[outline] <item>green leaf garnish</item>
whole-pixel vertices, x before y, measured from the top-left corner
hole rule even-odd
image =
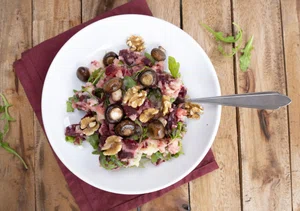
[[[208,30],[206,31],[208,31],[215,37],[216,41],[219,41],[227,43],[234,43],[238,41],[242,38],[242,31],[238,25],[234,23],[233,24],[238,27],[239,30],[236,36],[228,36],[224,37],[223,32],[217,32],[215,31],[207,25],[203,23],[201,23],[202,26]]]
[[[253,35],[247,43],[244,49],[243,49],[240,51],[244,54],[240,57],[239,62],[240,60],[240,66],[241,70],[245,72],[248,68],[250,64],[251,58],[251,52],[253,49]]]
[[[153,65],[155,63],[155,59],[151,56],[152,55],[146,52],[144,53],[146,54],[144,54],[146,58],[148,58],[151,62]]]
[[[94,149],[98,149],[99,143],[99,138],[98,133],[97,135],[96,133],[92,135],[87,137],[86,140],[87,141],[89,142]]]
[[[168,64],[171,75],[175,78],[179,78],[181,76],[179,72],[180,64],[181,63],[177,62],[175,58],[171,56],[169,56],[168,59]]]
[[[65,139],[67,142],[74,143],[75,139],[75,137],[69,136],[65,136]]]
[[[136,86],[137,83],[133,80],[133,78],[128,76],[124,76],[123,83],[125,87],[126,90],[135,86]]]
[[[72,102],[71,101],[67,101],[66,104],[67,108],[67,112],[74,112],[74,108],[72,106]]]
[[[120,159],[119,161],[115,155],[110,156],[106,156],[102,153],[104,152],[99,152],[100,154],[99,161],[100,159],[100,165],[104,168],[108,170],[112,170],[118,167],[121,167],[125,165],[120,161]]]
[[[135,123],[139,126],[142,133],[139,137],[138,141],[139,139],[139,143],[140,142],[145,139],[148,138],[148,131],[147,127],[144,128],[139,120],[135,120]]]
[[[185,132],[185,126],[182,122],[178,122],[177,125],[177,127],[172,129],[171,135],[170,133],[171,139],[173,139],[180,138],[181,140],[182,136],[182,133]]]
[[[94,85],[96,85],[101,78],[104,74],[105,70],[103,70],[100,68],[96,70],[94,70],[94,71],[91,75],[88,80],[88,82],[90,82]]]
[[[156,162],[160,159],[164,159],[164,157],[162,153],[158,151],[158,152],[155,153],[151,155],[151,161],[153,164],[158,163]]]
[[[29,168],[21,156],[12,148],[11,148],[9,144],[3,140],[6,134],[8,133],[9,129],[9,124],[11,121],[15,121],[15,119],[11,117],[11,116],[9,113],[9,107],[13,106],[10,104],[9,103],[6,98],[1,92],[0,95],[4,104],[3,106],[0,106],[0,113],[4,113],[1,117],[0,119],[5,121],[3,132],[0,132],[0,146],[8,152],[18,157],[23,164],[26,170],[27,169]]]

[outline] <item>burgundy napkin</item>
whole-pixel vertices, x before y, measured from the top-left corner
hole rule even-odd
[[[111,16],[123,14],[140,14],[152,16],[152,14],[145,0],[133,0],[128,3],[103,14],[87,22],[73,28],[55,37],[41,43],[33,48],[22,53],[22,58],[14,63],[14,67],[16,74],[23,86],[28,98],[41,125],[43,126],[41,111],[41,97],[44,80],[46,76],[49,67],[56,54],[65,43],[71,37],[77,32],[86,26],[101,19]],[[214,158],[211,149],[201,163],[187,176],[177,183],[162,190],[146,194],[138,195],[126,195],[116,194],[97,189],[82,181],[69,171],[57,157],[57,161],[63,173],[73,195],[77,203],[81,210],[86,211],[96,210],[99,211],[105,210],[116,211],[125,211],[139,206],[151,200],[161,196],[167,192],[181,185],[219,168]]]

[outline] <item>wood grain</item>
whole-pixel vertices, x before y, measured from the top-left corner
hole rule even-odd
[[[292,192],[293,210],[298,211],[300,210],[300,135],[299,131],[300,123],[300,97],[299,93],[300,87],[300,73],[299,69],[300,63],[300,23],[299,25],[300,17],[300,2],[296,0],[285,0],[281,1],[282,19],[283,33],[285,56],[286,71],[287,81],[287,89],[289,97],[292,99],[292,103],[289,107],[288,112],[289,110],[290,147],[291,165],[292,187]]]
[[[190,193],[192,210],[241,210],[240,199],[239,174],[237,137],[236,114],[236,108],[223,107],[220,127],[215,141],[213,145],[213,150],[220,168],[213,172],[190,183]],[[223,95],[228,94],[234,94],[235,90],[233,64],[233,58],[227,58],[221,55],[217,50],[217,44],[208,32],[201,27],[199,23],[205,23],[217,30],[230,34],[232,33],[231,12],[230,0],[224,1],[198,0],[200,1],[188,0],[183,0],[183,29],[193,37],[199,43],[209,56],[217,72]],[[225,48],[229,52],[232,46],[230,45]]]
[[[79,210],[73,197],[69,191],[67,184],[59,167],[47,140],[36,118],[35,121],[35,134],[34,132],[36,150],[35,157],[35,164],[36,162],[35,171],[36,193],[36,210]],[[67,0],[63,1],[59,0],[34,0],[33,3],[34,10],[33,17],[33,46],[60,33],[76,25],[80,24],[81,20],[81,2],[78,0]]]
[[[103,13],[112,9],[128,2],[130,0],[82,0],[82,21],[85,22]]]
[[[239,109],[240,141],[242,157],[240,157],[242,164],[243,210],[291,210],[291,190],[288,129],[287,108],[281,108],[280,110],[272,111],[249,109]],[[280,2],[272,0],[259,1],[251,0],[233,0],[234,21],[240,25],[244,31],[244,38],[249,39],[251,35],[254,35],[254,48],[250,68],[245,74],[240,70],[238,60],[236,66],[237,70],[236,74],[237,78],[238,92],[241,93],[257,91],[277,91],[286,94],[286,89],[281,25],[280,6]]]
[[[13,63],[19,56],[21,52],[31,47],[31,24],[26,24],[31,22],[31,0],[18,1],[2,0],[0,10],[0,52],[0,92],[4,94],[13,106],[10,110],[11,115],[17,120],[10,124],[10,131],[4,139],[13,148],[23,157],[28,165],[29,169],[25,170],[20,160],[0,147],[0,190],[0,210],[29,210],[35,207],[34,170],[34,152],[33,127],[33,112],[30,106],[23,89],[13,71]],[[1,120],[0,130],[3,131],[3,125]]]

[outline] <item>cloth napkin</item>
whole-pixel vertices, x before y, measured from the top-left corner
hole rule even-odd
[[[140,14],[152,16],[152,14],[145,0],[133,0],[128,3],[103,14],[87,22],[77,26],[57,36],[45,41],[29,50],[23,53],[21,59],[15,62],[14,65],[15,72],[22,84],[35,113],[42,127],[43,127],[41,112],[41,99],[43,84],[49,67],[56,54],[65,43],[70,38],[78,31],[92,23],[107,17],[123,14]],[[187,176],[177,183],[162,190],[146,194],[136,195],[126,195],[116,194],[104,191],[91,186],[78,178],[65,167],[61,161],[57,158],[57,161],[63,173],[71,191],[80,209],[84,211],[90,211],[95,210],[100,211],[104,210],[115,211],[125,211],[139,206],[149,201],[161,196],[169,191],[218,168],[218,166],[214,158],[211,149],[201,163]]]

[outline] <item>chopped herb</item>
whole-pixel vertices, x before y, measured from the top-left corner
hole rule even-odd
[[[123,61],[119,60],[118,65],[123,65],[125,63]]]
[[[102,153],[104,152],[99,152],[100,154],[100,165],[104,168],[108,170],[112,170],[116,168],[124,166],[124,165],[120,160],[119,161],[115,155],[110,156],[106,156]]]
[[[104,90],[100,88],[96,88],[94,91],[94,95],[100,99],[102,99],[104,94]]]
[[[100,152],[98,150],[95,150],[91,153],[95,155],[100,155]]]
[[[107,107],[110,105],[109,95],[108,97],[107,95],[104,101],[104,106]]]
[[[170,102],[172,103],[175,102],[176,99],[174,98],[170,98]]]
[[[67,142],[74,143],[75,139],[75,137],[70,136],[66,136],[65,139]]]
[[[160,159],[162,159],[163,161],[164,157],[162,153],[158,151],[158,152],[155,153],[151,155],[151,161],[153,164],[158,163],[156,162]]]
[[[182,138],[182,133],[185,132],[185,126],[182,122],[178,122],[177,125],[177,127],[172,129],[171,138],[171,139]]]
[[[125,87],[126,90],[135,86],[136,86],[137,83],[133,80],[133,78],[128,76],[124,76],[123,83]]]
[[[251,52],[253,48],[253,44],[252,46],[253,40],[253,35],[247,43],[244,49],[243,49],[240,51],[244,54],[240,57],[239,61],[240,59],[240,66],[241,70],[245,72],[248,68],[250,64],[251,58]]]
[[[146,58],[148,58],[151,62],[153,65],[155,63],[155,59],[151,56],[152,55],[146,52],[144,53],[146,54],[144,54]]]
[[[99,143],[99,137],[97,133],[96,133],[92,135],[87,137],[86,140],[87,141],[89,142],[94,149],[98,149]]]
[[[11,121],[15,121],[15,120],[9,113],[9,107],[13,106],[10,104],[9,103],[4,95],[0,93],[0,95],[4,104],[3,106],[0,106],[1,110],[0,113],[4,113],[1,117],[0,119],[5,121],[3,132],[0,132],[0,146],[8,152],[18,157],[23,164],[26,170],[27,169],[29,168],[21,156],[12,148],[11,148],[9,144],[3,140],[6,134],[8,133],[9,129],[9,124]]]
[[[135,120],[135,123],[140,127],[140,131],[143,133],[139,136],[139,140],[138,138],[139,142],[140,142],[145,139],[148,138],[148,130],[145,126],[145,128],[143,128],[139,120]]]
[[[179,78],[181,76],[179,72],[180,64],[181,63],[177,62],[175,58],[171,56],[169,56],[168,59],[168,64],[171,75],[175,78]]]
[[[99,69],[95,70],[91,75],[88,80],[88,82],[90,82],[94,85],[96,85],[103,75],[105,71],[106,70],[102,70],[100,67]]]

